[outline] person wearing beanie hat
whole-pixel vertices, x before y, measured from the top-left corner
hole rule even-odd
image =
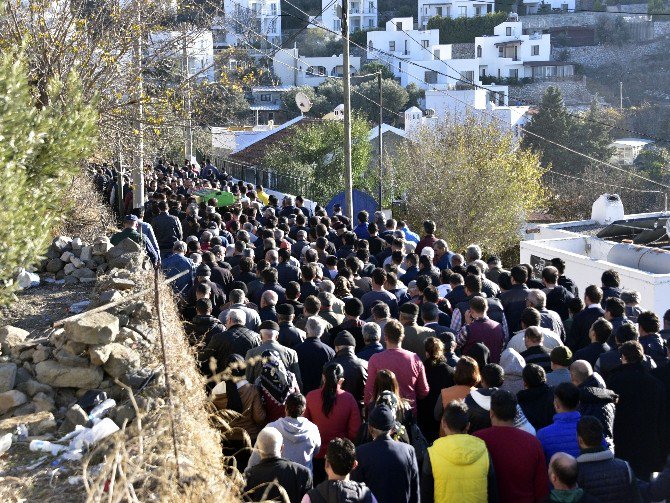
[[[550,357],[552,371],[547,374],[547,384],[551,387],[555,387],[564,382],[571,382],[569,367],[573,360],[572,351],[566,346],[559,346],[551,350]]]
[[[261,459],[259,463],[249,468],[245,472],[246,485],[245,492],[251,501],[271,500],[276,502],[284,499],[277,484],[283,488],[291,502],[300,501],[306,493],[312,489],[312,478],[310,470],[300,464],[281,458],[283,447],[283,436],[275,427],[266,427],[259,434],[255,446]]]
[[[334,339],[335,356],[332,361],[341,365],[344,370],[344,381],[342,389],[352,394],[358,403],[362,406],[365,385],[368,378],[367,366],[368,362],[357,357],[355,353],[355,349],[357,342],[351,332],[344,330],[338,333]]]
[[[263,366],[262,358],[261,357],[265,351],[272,351],[276,352],[286,369],[293,373],[300,388],[302,389],[302,383],[297,353],[292,349],[281,345],[278,340],[280,329],[279,325],[275,321],[267,320],[261,323],[259,330],[262,341],[260,345],[251,349],[246,353],[245,358],[248,363],[246,376],[248,380],[253,383],[261,374]]]
[[[364,310],[362,302],[356,298],[351,298],[345,301],[344,311],[345,317],[344,321],[330,330],[329,337],[324,341],[334,348],[335,346],[334,342],[335,338],[340,332],[345,331],[349,332],[355,338],[355,346],[354,353],[360,352],[365,346],[365,344],[362,332],[362,328],[365,322],[359,318]]]
[[[287,304],[281,304],[276,307],[277,318],[279,329],[278,341],[282,345],[293,349],[294,348],[305,340],[306,336],[305,332],[297,328],[293,323],[295,316],[295,310],[293,305],[285,303]]]
[[[370,489],[379,502],[387,502],[400,501],[412,503],[420,502],[419,491],[419,470],[415,450],[411,445],[393,440],[389,434],[395,425],[395,413],[387,404],[381,404],[374,407],[370,413],[368,420],[368,429],[373,441],[359,446],[356,451],[357,455],[358,465],[352,473],[352,480],[365,483]]]

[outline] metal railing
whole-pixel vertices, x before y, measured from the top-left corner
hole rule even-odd
[[[293,195],[301,195],[306,198],[313,200],[319,199],[309,180],[301,177],[277,173],[269,169],[245,165],[233,161],[229,161],[222,158],[214,158],[215,165],[221,170],[232,176],[233,178],[257,185],[261,185],[266,189]]]

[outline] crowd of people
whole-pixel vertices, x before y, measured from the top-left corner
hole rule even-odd
[[[670,334],[670,310],[661,317],[645,308],[640,293],[626,289],[615,269],[603,272],[600,285],[589,285],[581,294],[559,257],[538,272],[526,263],[505,269],[498,256],[483,257],[480,247],[473,244],[461,252],[451,250],[430,219],[417,234],[406,223],[361,210],[351,222],[336,205],[331,215],[318,205],[308,210],[302,197],[269,195],[262,187],[234,180],[207,161],[202,169],[186,161],[182,166],[160,162],[146,174],[147,204],[120,216],[125,229],[112,237],[114,243],[128,237],[143,245],[152,261],[169,277],[185,273],[172,283],[178,296],[189,339],[209,384],[206,391],[216,409],[225,412],[236,435],[224,435],[223,448],[246,478],[245,498],[252,501],[331,502],[613,502],[658,501],[670,496],[669,425],[670,368],[667,339]],[[108,198],[127,197],[130,186],[116,195],[116,172],[104,165],[95,171],[95,184]],[[201,200],[193,194],[198,187],[232,192],[235,204],[219,208],[215,199]]]

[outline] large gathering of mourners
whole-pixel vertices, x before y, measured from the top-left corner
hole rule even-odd
[[[263,187],[235,180],[207,160],[204,166],[158,162],[146,172],[146,204],[133,210],[131,184],[106,165],[95,167],[94,180],[122,221],[124,229],[111,238],[115,244],[128,237],[143,245],[152,261],[168,278],[187,271],[174,282],[189,340],[210,383],[206,390],[214,407],[225,412],[236,435],[227,435],[222,447],[245,477],[247,501],[274,500],[296,502],[560,502],[565,503],[658,501],[670,497],[669,424],[670,370],[667,341],[670,334],[670,314],[648,311],[640,292],[625,289],[616,270],[604,271],[600,282],[579,292],[564,261],[557,257],[539,272],[526,263],[505,269],[498,256],[483,256],[478,244],[452,251],[431,219],[416,233],[404,222],[361,210],[351,222],[336,204],[330,214],[300,197],[269,195]],[[198,188],[230,192],[232,203],[221,208],[216,198],[196,197]]]

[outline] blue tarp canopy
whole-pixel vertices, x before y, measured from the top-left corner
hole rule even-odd
[[[378,207],[377,201],[369,194],[363,191],[356,189],[354,189],[352,193],[353,205],[353,215],[355,219],[358,212],[365,210],[372,216]],[[333,197],[326,206],[326,210],[328,214],[332,214],[334,205],[336,204],[340,204],[344,213],[345,207],[345,193],[341,192]]]

